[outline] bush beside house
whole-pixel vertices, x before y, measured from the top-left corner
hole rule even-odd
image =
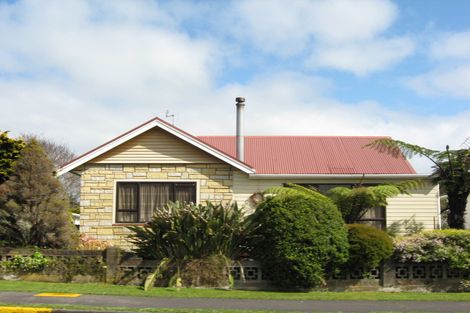
[[[389,258],[393,252],[393,243],[391,238],[385,232],[368,225],[362,224],[348,224],[349,255],[348,267],[353,268],[364,268],[369,269],[377,267],[383,261]]]
[[[261,262],[263,269],[272,279],[276,285],[286,288],[311,288],[323,284],[325,280],[325,271],[346,262],[348,254],[347,232],[339,212],[333,203],[325,197],[319,194],[310,196],[300,194],[292,195],[288,194],[270,197],[260,204],[255,213],[254,220],[259,226],[255,232],[255,237],[253,253],[254,258]]]
[[[135,246],[135,252],[145,259],[162,260],[161,268],[153,274],[163,276],[164,272],[173,271],[168,283],[177,282],[186,283],[186,286],[207,286],[220,287],[229,285],[229,276],[227,272],[227,265],[249,251],[247,240],[251,232],[252,223],[250,218],[245,218],[243,210],[239,209],[236,203],[229,205],[207,203],[206,205],[182,204],[177,202],[167,204],[164,209],[156,211],[150,222],[144,227],[129,227],[133,232],[130,239]]]
[[[470,230],[461,230],[450,229],[446,230],[425,231],[413,235],[394,238],[394,252],[393,256],[395,260],[399,262],[422,263],[438,262],[443,263],[449,263],[451,267],[459,270],[470,271]]]

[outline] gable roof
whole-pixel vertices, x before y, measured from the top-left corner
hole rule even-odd
[[[72,170],[90,161],[106,152],[135,137],[155,127],[158,127],[194,146],[248,174],[254,174],[255,170],[247,164],[238,160],[234,157],[229,155],[215,147],[176,127],[157,117],[156,117],[134,128],[95,148],[85,153],[65,164],[60,168],[58,169],[57,174],[59,176]]]
[[[256,171],[256,176],[264,174],[290,175],[297,174],[301,175],[330,174],[344,175],[353,174],[417,175],[415,171],[409,162],[403,157],[396,157],[363,147],[374,140],[385,137],[361,136],[244,136],[245,148],[245,162],[251,165]],[[232,136],[199,136],[200,139],[233,157],[236,157],[236,138]]]

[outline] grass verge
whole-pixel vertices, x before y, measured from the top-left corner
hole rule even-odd
[[[92,283],[86,284],[33,282],[23,281],[8,281],[0,280],[0,291],[39,292],[59,292],[102,295],[136,296],[153,297],[180,298],[215,298],[238,299],[295,300],[392,300],[396,301],[400,300],[415,301],[470,301],[470,293],[433,293],[411,292],[322,292],[318,291],[310,292],[283,292],[265,291],[227,290],[203,289],[183,288],[178,291],[174,288],[154,288],[146,292],[139,287],[135,286],[120,286],[116,285]]]

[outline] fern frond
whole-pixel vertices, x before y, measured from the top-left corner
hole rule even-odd
[[[382,138],[375,140],[368,144],[363,147],[372,148],[382,153],[386,153],[391,155],[395,157],[401,157],[410,158],[414,156],[423,156],[429,158],[435,158],[439,151],[426,148],[420,146],[407,143],[402,141],[396,140],[389,138]]]
[[[317,198],[326,199],[328,198],[317,191],[303,186],[291,183],[288,183],[283,186],[278,186],[269,188],[264,191],[264,194],[269,194],[281,197],[295,197],[300,196]]]
[[[462,149],[470,149],[470,137],[467,137],[464,141],[460,146]]]

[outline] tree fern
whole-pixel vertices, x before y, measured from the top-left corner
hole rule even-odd
[[[301,196],[305,196],[322,199],[328,199],[326,197],[314,189],[291,183],[288,183],[283,186],[277,186],[269,188],[264,191],[264,194],[273,195],[280,197]]]
[[[453,150],[447,145],[445,150],[441,151],[430,149],[389,138],[382,138],[372,142],[365,146],[371,148],[375,149],[382,153],[390,154],[396,157],[404,157],[409,158],[415,156],[421,156],[426,158],[434,164],[433,168],[432,179],[433,183],[439,184],[443,187],[442,191],[446,193],[448,197],[448,206],[442,211],[448,211],[448,223],[451,228],[463,228],[465,222],[464,218],[467,204],[467,199],[470,193],[470,138],[467,138],[460,146],[461,149]]]

